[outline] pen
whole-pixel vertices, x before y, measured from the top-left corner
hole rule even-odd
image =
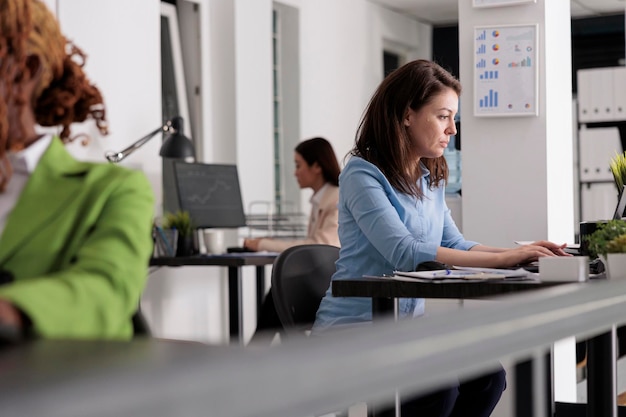
[[[433,272],[432,276],[434,277],[438,277],[447,276],[451,275],[451,270],[446,269],[448,270],[436,271],[438,272]]]
[[[363,277],[362,278],[392,278],[395,276],[393,275],[386,274],[378,275],[369,275],[365,274],[361,276]]]

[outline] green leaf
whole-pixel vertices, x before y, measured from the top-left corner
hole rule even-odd
[[[191,235],[193,231],[194,227],[190,214],[186,211],[180,211],[180,210],[175,213],[165,213],[162,224],[162,227],[166,229],[174,229],[178,230],[179,235],[184,236]]]
[[[605,255],[608,253],[626,253],[626,220],[620,220],[610,220],[605,223],[602,223],[598,225],[596,230],[590,235],[584,238],[588,245],[588,249],[591,257],[594,258],[600,255]]]
[[[619,193],[621,193],[623,189],[624,184],[626,184],[626,150],[624,153],[620,154],[616,152],[616,154],[610,161],[610,168],[613,175],[614,181]]]

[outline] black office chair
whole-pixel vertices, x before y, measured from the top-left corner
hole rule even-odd
[[[339,248],[330,245],[318,244],[309,244],[292,247],[281,253],[274,261],[271,278],[272,292],[276,311],[287,336],[302,334],[311,328],[314,321],[319,304],[330,284],[331,277],[335,270],[335,262],[339,256]]]

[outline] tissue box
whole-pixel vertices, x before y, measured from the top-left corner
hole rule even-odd
[[[587,281],[589,276],[589,257],[585,256],[577,256],[567,257],[564,256],[560,257],[543,257],[539,258],[539,274],[540,280],[548,282],[552,281],[579,282]]]

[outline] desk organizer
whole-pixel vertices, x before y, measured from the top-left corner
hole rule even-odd
[[[564,256],[562,257],[543,257],[539,258],[539,274],[541,281],[560,281],[583,282],[588,280],[589,276],[589,257],[585,256],[576,256],[568,257]]]

